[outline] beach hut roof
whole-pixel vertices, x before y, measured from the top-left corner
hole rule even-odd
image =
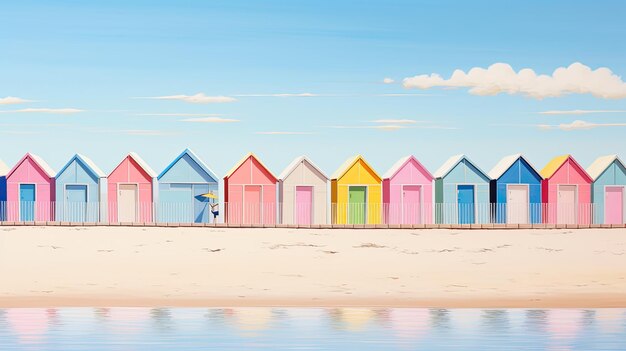
[[[427,172],[428,175],[432,180],[433,176],[413,155],[410,155],[403,157],[396,162],[382,177],[384,179],[389,179],[395,176],[406,164],[412,160],[413,160],[419,165],[420,165],[423,170]]]
[[[369,168],[380,181],[382,181],[382,178],[378,174],[360,154],[349,158],[335,171],[331,177],[331,179],[336,180],[342,177],[348,172],[348,170],[360,160]]]
[[[302,155],[294,159],[283,171],[279,176],[278,180],[283,180],[289,176],[298,166],[300,163],[305,162],[309,164],[321,174],[324,178],[328,180],[328,176],[316,165],[308,158],[306,156]]]
[[[558,156],[554,158],[540,171],[540,175],[545,179],[548,179],[552,177],[568,159],[572,161],[582,172],[589,181],[594,181],[585,170],[571,155],[567,154],[565,155]]]
[[[148,176],[152,178],[156,178],[157,176],[156,172],[136,153],[135,152],[131,152],[126,156],[131,158],[138,164],[140,168],[144,170]],[[119,165],[119,163],[117,167],[116,165],[116,169]]]
[[[228,178],[248,159],[252,157],[253,158],[275,179],[277,179],[275,175],[271,172],[269,168],[265,166],[265,165],[254,153],[250,152],[249,153],[245,155],[242,159],[240,159],[230,171],[228,171],[224,178]]]
[[[216,182],[218,181],[218,178],[214,172],[194,153],[191,149],[187,148],[180,154],[158,175],[158,179],[160,179],[183,157],[187,155],[211,178]]]
[[[480,172],[486,178],[490,179],[489,175],[488,175],[468,158],[464,154],[461,154],[450,157],[434,174],[435,179],[446,177],[458,164],[464,160],[468,162]]]
[[[38,156],[33,154],[28,153],[22,157],[15,165],[6,175],[8,177],[17,169],[26,158],[31,158],[46,174],[49,178],[54,178],[55,176],[55,172],[42,158]]]
[[[490,170],[488,174],[491,179],[498,179],[520,158],[524,160],[534,171],[538,173],[532,164],[520,153],[516,154],[510,155],[503,158]]]
[[[615,155],[610,155],[602,156],[596,159],[586,170],[590,177],[595,181],[614,161],[618,161],[622,166],[626,167],[626,166],[617,155],[613,154]]]
[[[74,160],[79,160],[89,168],[92,172],[92,173],[96,175],[97,177],[102,178],[106,177],[106,175],[92,160],[85,156],[81,154],[75,154],[63,167],[57,174],[62,174],[69,166]]]
[[[0,176],[5,176],[9,171],[10,170],[6,164],[1,160],[0,161]]]

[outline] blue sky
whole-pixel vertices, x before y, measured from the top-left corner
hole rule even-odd
[[[0,156],[10,166],[27,151],[41,155],[57,170],[76,152],[88,155],[107,173],[130,151],[138,152],[158,173],[186,147],[190,147],[221,176],[248,151],[256,152],[276,175],[296,156],[306,154],[330,174],[350,155],[361,153],[382,174],[403,155],[415,154],[432,172],[453,154],[465,153],[487,172],[502,156],[522,152],[540,169],[552,156],[571,152],[585,167],[600,155],[616,153],[626,158],[626,86],[619,77],[626,75],[626,28],[623,24],[626,3],[618,1],[526,1],[499,3],[489,1],[98,1],[21,1],[4,3],[0,15]],[[526,67],[546,76],[577,61],[593,70],[604,66],[613,72],[589,78],[574,71],[565,81],[520,83],[497,74],[460,81],[447,80],[455,69],[486,68],[496,63],[508,63],[516,72]],[[146,98],[195,94],[235,101],[227,102],[192,103],[181,99],[150,99]],[[444,81],[434,85],[429,77],[418,78],[420,85],[431,84],[428,88],[404,87],[403,78],[439,73]],[[476,84],[505,90],[492,96],[470,91]],[[542,91],[548,86],[560,96],[530,96],[529,91]],[[183,120],[210,117],[210,121],[237,120],[229,123],[185,122]],[[30,101],[11,105],[8,96]],[[605,112],[571,114],[575,110]],[[546,111],[567,111],[571,113],[541,114]],[[609,92],[610,98],[596,95]]]

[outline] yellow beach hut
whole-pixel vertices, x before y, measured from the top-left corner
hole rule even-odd
[[[334,224],[381,224],[382,202],[382,179],[364,159],[361,155],[357,155],[347,160],[331,177],[331,188],[332,216]]]

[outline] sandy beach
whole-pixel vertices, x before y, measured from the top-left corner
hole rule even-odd
[[[133,306],[326,306],[501,307],[626,307],[626,229],[488,230],[373,230],[172,228],[112,227],[1,227],[0,233],[0,307]]]

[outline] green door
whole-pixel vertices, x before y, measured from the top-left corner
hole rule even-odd
[[[349,197],[348,220],[348,224],[365,224],[366,214],[366,186],[350,186],[349,189]]]

